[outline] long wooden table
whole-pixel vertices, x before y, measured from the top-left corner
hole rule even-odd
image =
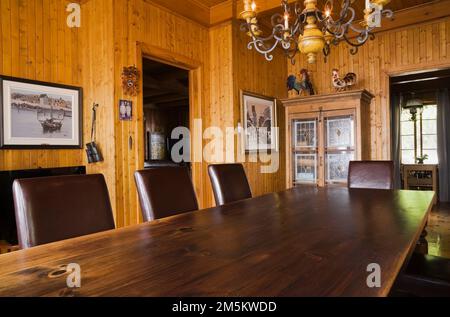
[[[164,220],[54,243],[0,256],[0,296],[383,296],[388,295],[395,279],[414,247],[424,227],[435,195],[431,192],[368,190],[349,190],[345,188],[298,188],[272,194],[219,207],[172,217]],[[49,273],[69,263],[78,263],[81,268],[81,289],[68,289],[65,277],[49,278]],[[367,267],[371,262],[381,265],[381,288],[369,288],[365,282],[369,274]]]

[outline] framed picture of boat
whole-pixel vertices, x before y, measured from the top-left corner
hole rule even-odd
[[[78,149],[82,148],[82,88],[2,76],[0,76],[0,148],[7,149]]]

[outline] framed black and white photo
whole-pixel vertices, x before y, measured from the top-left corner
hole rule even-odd
[[[34,149],[82,148],[82,88],[8,77],[0,76],[0,147],[14,149]]]
[[[132,101],[128,100],[120,100],[119,103],[119,119],[123,121],[128,121],[132,120]]]
[[[241,103],[242,123],[244,131],[244,138],[243,142],[245,152],[266,151],[278,151],[278,145],[276,107],[276,99],[244,91],[241,91]]]

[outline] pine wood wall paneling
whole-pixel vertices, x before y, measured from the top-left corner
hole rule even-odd
[[[99,104],[97,111],[96,141],[101,150],[105,161],[93,164],[87,164],[84,152],[83,157],[88,173],[100,173],[104,175],[108,186],[111,201],[117,222],[116,194],[115,143],[115,132],[114,119],[117,115],[117,109],[113,94],[114,88],[114,65],[113,26],[113,0],[92,0],[82,4],[82,32],[78,40],[82,48],[71,58],[81,61],[82,74],[84,91],[84,127],[85,143],[90,142],[90,137],[93,102]]]
[[[119,99],[131,99],[135,107],[135,116],[131,122],[120,121],[115,117],[116,148],[117,208],[117,226],[124,226],[138,223],[141,219],[140,211],[137,194],[134,182],[134,171],[143,168],[143,143],[143,117],[141,96],[133,98],[123,95],[121,86],[120,75],[123,67],[133,65],[140,67],[141,62],[140,58],[139,45],[155,48],[164,55],[162,59],[171,59],[170,53],[192,60],[202,65],[198,71],[194,70],[190,74],[192,81],[202,81],[202,87],[191,87],[201,96],[199,100],[192,100],[191,117],[203,118],[204,126],[208,124],[201,104],[207,104],[209,91],[208,74],[209,47],[208,38],[208,29],[190,20],[171,13],[165,9],[143,0],[114,1],[114,26],[115,104],[117,104]],[[197,193],[201,205],[205,207],[205,199],[203,193],[203,189],[205,178],[203,165],[195,164],[195,180]],[[133,140],[132,149],[129,148],[129,137]]]
[[[69,85],[82,86],[80,61],[77,57],[80,49],[78,40],[80,30],[68,30],[66,23],[66,13],[65,8],[68,1],[60,0],[1,0],[0,5],[1,53],[0,74],[17,77],[50,82],[57,82]],[[0,170],[6,170],[83,165],[83,150],[0,150]]]
[[[308,68],[312,73],[312,79],[315,87],[320,94],[331,93],[333,89],[331,83],[331,68],[338,68],[342,77],[348,72],[353,71],[358,75],[358,84],[355,88],[366,88],[376,96],[371,106],[371,118],[370,118],[372,145],[371,153],[372,159],[390,159],[390,145],[389,76],[412,71],[450,67],[450,17],[440,19],[389,31],[377,33],[374,41],[369,41],[365,46],[361,47],[357,55],[351,56],[348,48],[345,44],[333,48],[327,64],[320,57],[316,65],[308,65],[303,56],[297,57],[295,67],[288,62],[288,73],[298,75],[301,68]],[[291,92],[290,97],[295,96]]]
[[[210,100],[210,105],[206,111],[205,116],[208,118],[209,126],[222,127],[224,134],[226,127],[235,127],[235,102],[234,97],[235,93],[234,86],[233,48],[233,26],[231,21],[227,21],[211,28],[209,32],[210,58],[210,67],[209,82],[211,83]],[[204,190],[206,203],[210,206],[215,205],[209,178],[204,183]],[[223,155],[223,159],[212,163],[222,163],[226,162],[226,153],[224,148],[219,150]],[[205,147],[210,140],[204,140]],[[213,153],[205,151],[209,156]]]
[[[249,38],[245,33],[240,31],[240,21],[233,21],[233,43],[234,59],[233,72],[235,76],[234,99],[234,117],[235,127],[241,120],[241,99],[239,91],[243,90],[280,99],[287,97],[287,90],[286,86],[287,74],[287,70],[286,59],[281,50],[274,50],[274,59],[270,62],[266,61],[265,58],[254,50],[248,50],[247,46]],[[279,167],[278,172],[269,174],[262,174],[260,169],[262,165],[269,165],[266,163],[254,163],[249,161],[248,154],[246,157],[245,169],[254,195],[262,195],[267,193],[280,191],[285,188],[285,166],[286,162],[284,145],[285,133],[284,129],[285,125],[284,110],[280,104],[277,107],[277,112],[278,126],[280,127],[279,144]]]

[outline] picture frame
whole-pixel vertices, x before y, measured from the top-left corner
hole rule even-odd
[[[243,152],[248,153],[260,151],[265,151],[269,152],[274,151],[279,152],[278,135],[277,131],[278,126],[277,117],[277,101],[275,98],[253,93],[248,91],[240,90],[241,102],[241,122],[243,130],[243,139],[242,144]]]
[[[119,100],[119,120],[124,121],[130,121],[132,120],[133,110],[132,111],[133,102],[129,100],[121,100],[123,99]]]
[[[0,76],[0,149],[83,149],[83,97],[82,88],[78,87],[5,76],[4,76]]]

